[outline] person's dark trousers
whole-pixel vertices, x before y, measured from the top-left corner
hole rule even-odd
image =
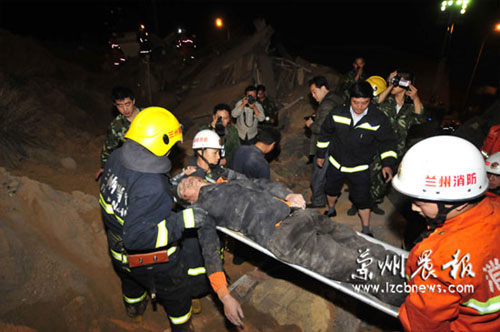
[[[190,291],[193,298],[199,298],[208,294],[211,290],[205,267],[200,245],[198,239],[197,232],[194,228],[190,230],[185,230],[181,243],[182,248],[181,252],[184,256],[184,260],[188,268],[188,279]]]
[[[325,190],[326,178],[326,174],[329,163],[328,160],[325,160],[323,167],[320,168],[317,164],[317,159],[318,158],[314,157],[313,164],[313,169],[311,178],[310,183],[312,195],[311,196],[311,204],[315,206],[323,206],[327,204],[327,200]]]
[[[191,293],[189,289],[186,266],[182,258],[178,252],[169,258],[169,262],[133,268],[128,271],[118,264],[113,263],[114,268],[121,280],[122,284],[122,290],[127,311],[129,310],[128,306],[132,305],[138,301],[141,301],[142,296],[155,289],[158,303],[163,306],[170,321],[171,328],[173,332],[178,332],[189,331],[189,327],[191,320]]]
[[[357,284],[362,283],[378,285],[382,288],[387,284],[401,285],[405,282],[401,274],[394,274],[389,271],[382,273],[378,266],[378,262],[385,262],[386,258],[392,258],[396,253],[386,250],[380,245],[372,243],[361,237],[348,226],[332,221],[327,217],[314,210],[307,209],[294,212],[291,216],[285,218],[275,230],[266,247],[281,260],[305,267],[326,277],[339,281]],[[400,305],[404,299],[404,294],[382,292],[373,294],[389,304]],[[372,261],[363,268],[372,277],[365,280],[354,277],[361,267],[360,262],[360,255],[368,250],[367,255],[363,257]]]

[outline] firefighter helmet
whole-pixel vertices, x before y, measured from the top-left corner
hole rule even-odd
[[[500,175],[500,152],[497,152],[488,157],[485,163],[486,167],[486,171],[493,174]]]
[[[125,137],[138,143],[150,151],[157,156],[164,156],[173,146],[175,144],[183,139],[181,126],[176,117],[169,111],[160,107],[148,107],[140,112],[134,119],[131,124],[129,129],[126,134]]]
[[[484,160],[479,150],[472,144],[466,140],[455,136],[441,135],[424,139],[410,148],[403,158],[398,172],[392,181],[393,187],[401,193],[416,199],[447,202],[466,201],[483,195],[488,188],[488,181],[484,164]]]
[[[385,79],[379,76],[372,76],[366,79],[366,81],[372,86],[373,92],[373,97],[377,96],[384,91],[387,87],[387,83]]]
[[[192,146],[193,150],[206,148],[223,149],[221,139],[218,134],[213,131],[209,129],[205,129],[200,131],[195,135]]]

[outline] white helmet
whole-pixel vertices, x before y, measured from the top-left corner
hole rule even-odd
[[[487,172],[493,174],[500,175],[500,152],[496,152],[488,157],[485,163],[486,169]]]
[[[403,158],[397,175],[392,179],[392,184],[395,189],[403,194],[417,199],[448,202],[459,201],[466,201],[480,196],[489,188],[483,158],[479,150],[472,144],[466,140],[458,137],[442,135],[428,138],[419,142],[409,149]]]
[[[193,140],[192,148],[195,150],[198,149],[210,148],[217,149],[223,149],[221,139],[218,134],[211,130],[207,129],[198,132],[195,136]]]

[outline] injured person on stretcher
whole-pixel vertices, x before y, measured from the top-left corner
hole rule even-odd
[[[225,315],[233,324],[241,325],[242,310],[238,303],[229,293],[223,269],[216,226],[221,226],[239,232],[272,252],[276,257],[285,262],[299,265],[333,280],[355,284],[374,284],[370,293],[386,303],[398,306],[404,301],[405,294],[387,291],[388,287],[392,289],[401,289],[404,280],[400,273],[395,273],[379,268],[387,258],[398,256],[394,252],[386,250],[380,245],[367,241],[349,227],[336,222],[314,210],[305,208],[304,198],[300,194],[296,194],[281,184],[264,179],[238,179],[223,183],[210,184],[198,177],[191,176],[183,179],[177,187],[177,193],[180,198],[190,203],[196,216],[195,220],[205,265],[212,287],[223,303]],[[367,252],[372,264],[365,264],[366,260],[361,256]],[[358,275],[362,267],[365,279]]]

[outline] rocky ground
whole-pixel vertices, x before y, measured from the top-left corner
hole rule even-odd
[[[144,62],[131,60],[127,67],[118,69],[102,64],[102,72],[94,72],[59,59],[32,40],[19,38],[5,31],[0,31],[0,46],[9,52],[0,52],[0,120],[0,138],[17,144],[0,146],[0,290],[3,297],[0,306],[0,331],[169,331],[167,320],[161,308],[155,312],[149,306],[142,323],[132,323],[127,317],[123,308],[119,280],[112,270],[98,204],[98,184],[94,178],[105,133],[112,116],[108,93],[113,85],[122,84],[137,89],[138,106],[149,105],[144,88]],[[307,79],[318,74],[326,75],[335,89],[341,77],[335,70],[298,59],[274,62],[266,54],[271,28],[262,25],[246,42],[204,57],[190,66],[184,66],[173,59],[161,64],[153,64],[153,104],[167,108],[174,112],[185,126],[184,143],[172,155],[175,175],[191,153],[190,145],[197,128],[208,121],[213,105],[223,102],[233,105],[247,85],[253,82],[255,71],[268,87],[281,87],[276,92],[283,109],[281,113],[282,133],[281,152],[278,159],[271,162],[273,180],[284,183],[296,192],[310,197],[309,182],[312,166],[307,164],[306,152],[309,144],[302,119],[313,112],[313,105],[308,98]],[[399,330],[398,321],[266,256],[256,255],[241,265],[233,265],[231,250],[226,253],[225,268],[233,284],[233,293],[241,299],[245,316],[245,331],[364,331]],[[390,202],[397,199],[386,199],[381,206],[386,212],[383,216],[373,215],[372,227],[375,237],[400,248],[405,221]],[[202,298],[203,312],[192,319],[197,331],[236,331],[224,318],[219,302],[211,296]],[[345,215],[350,203],[345,192],[338,202],[335,220],[360,230],[359,217]],[[267,69],[278,68],[273,77]],[[35,138],[22,145],[27,136]],[[19,153],[22,146],[26,153]]]

